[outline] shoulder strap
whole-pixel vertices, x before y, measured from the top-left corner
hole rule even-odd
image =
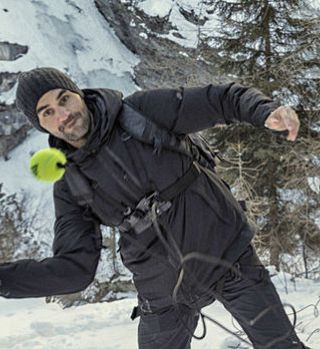
[[[118,120],[121,128],[130,136],[144,143],[152,145],[154,148],[156,153],[160,153],[162,148],[164,148],[172,150],[188,156],[206,167],[214,168],[215,153],[205,139],[198,134],[191,134],[180,136],[171,131],[160,126],[148,118],[125,102],[123,104],[123,111],[120,115]]]
[[[186,155],[191,155],[184,137],[180,137],[168,130],[158,125],[151,120],[146,117],[128,104],[124,102],[123,105],[123,111],[120,115],[118,120],[121,128],[127,133],[134,138],[144,143],[152,145],[155,149],[155,153],[160,153],[162,148],[168,148],[172,150],[178,151]]]
[[[65,173],[64,177],[72,195],[79,205],[83,206],[92,204],[93,200],[93,192],[90,184],[87,178],[80,172],[76,164],[72,163],[68,163],[68,169]]]

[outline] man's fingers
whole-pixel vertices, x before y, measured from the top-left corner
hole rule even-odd
[[[287,140],[294,141],[297,137],[300,125],[300,122],[298,117],[296,113],[293,109],[289,107],[285,107],[285,111],[283,116],[283,120],[289,133],[288,134]]]
[[[294,141],[297,137],[300,125],[300,122],[298,117],[294,110],[290,107],[285,106],[281,106],[274,111],[273,111],[267,119],[265,126],[273,130],[280,131],[288,131],[287,140]]]
[[[287,139],[293,141],[297,138],[298,133],[299,129],[299,126],[297,125],[293,126],[289,126],[288,129],[289,133]]]
[[[296,140],[298,132],[294,130],[290,131],[289,129],[289,133],[287,137],[287,140],[294,141]]]

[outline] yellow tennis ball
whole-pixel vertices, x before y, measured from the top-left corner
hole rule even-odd
[[[46,148],[38,151],[31,157],[29,165],[31,172],[38,180],[50,182],[54,182],[61,179],[64,174],[65,170],[64,166],[67,161],[65,154],[56,148]]]

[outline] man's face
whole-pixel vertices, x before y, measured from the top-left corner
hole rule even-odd
[[[49,91],[42,95],[37,104],[36,109],[40,125],[51,134],[69,143],[78,148],[85,144],[87,135],[90,127],[90,113],[83,99],[76,93],[62,89],[55,89]]]

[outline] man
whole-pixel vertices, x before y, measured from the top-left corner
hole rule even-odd
[[[291,349],[304,347],[294,332],[268,274],[259,261],[250,243],[253,233],[240,206],[217,175],[198,139],[189,135],[219,123],[245,122],[279,131],[288,130],[288,140],[295,141],[299,127],[299,119],[291,108],[281,107],[258,91],[235,84],[220,85],[197,88],[163,89],[137,92],[123,100],[121,93],[107,89],[80,89],[69,77],[54,68],[39,68],[20,74],[16,100],[17,104],[37,130],[49,133],[49,144],[66,152],[68,163],[64,177],[53,185],[56,218],[53,257],[40,261],[26,260],[0,265],[1,294],[5,297],[37,297],[70,293],[82,290],[93,280],[100,254],[101,244],[100,224],[119,227],[121,232],[120,251],[124,264],[131,270],[138,293],[138,307],[133,317],[140,316],[138,339],[140,349],[190,349],[192,334],[196,327],[200,309],[218,298],[239,322],[256,348]]]

